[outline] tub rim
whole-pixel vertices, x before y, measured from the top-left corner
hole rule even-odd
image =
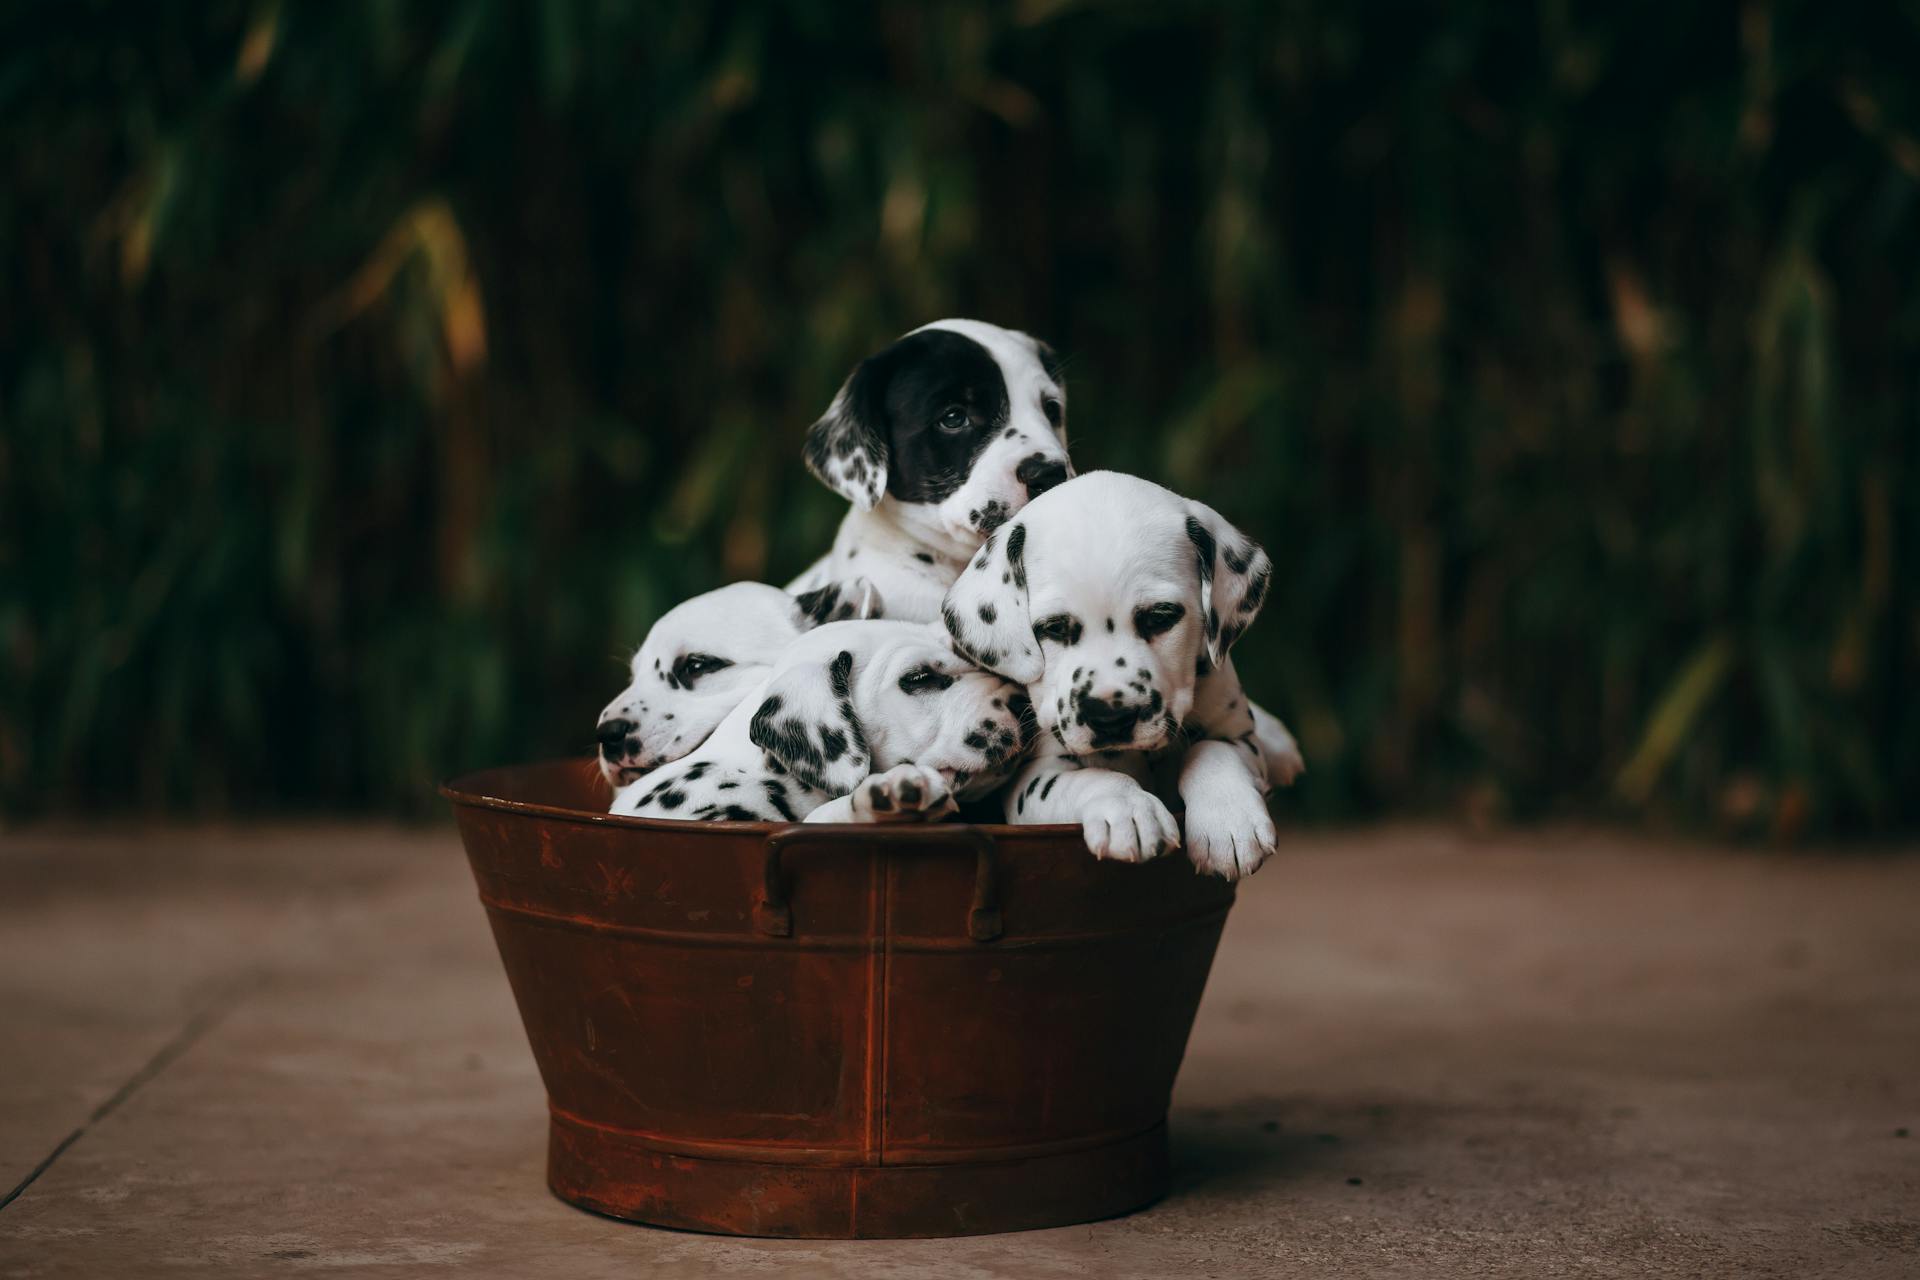
[[[570,767],[583,770],[594,767],[592,756],[550,758],[469,770],[441,782],[436,792],[453,805],[580,824],[684,835],[691,829],[710,829],[725,833],[767,835],[801,825],[811,832],[871,835],[884,830],[889,843],[915,844],[933,841],[947,844],[956,839],[952,832],[968,830],[984,833],[997,843],[1080,838],[1079,824],[940,823],[797,823],[782,821],[685,820],[624,815],[513,798],[504,794],[503,777],[528,770]]]

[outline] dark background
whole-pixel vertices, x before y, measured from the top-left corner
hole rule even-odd
[[[1031,330],[1067,354],[1076,461],[1140,472],[1215,504],[1269,546],[1280,568],[1270,606],[1238,653],[1252,691],[1296,725],[1312,769],[1284,808],[1314,818],[1453,806],[1481,819],[1600,810],[1772,838],[1910,827],[1920,814],[1915,406],[1920,380],[1920,23],[1914,4],[1345,4],[649,5],[468,3],[7,5],[0,33],[0,801],[9,810],[431,809],[435,780],[468,766],[584,750],[627,651],[672,601],[735,577],[783,580],[825,547],[843,505],[802,472],[798,441],[858,357],[926,320],[963,314]]]

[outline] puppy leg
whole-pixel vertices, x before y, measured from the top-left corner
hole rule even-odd
[[[1132,863],[1147,860],[1181,844],[1178,826],[1162,802],[1143,788],[1135,777],[1111,769],[1085,767],[1080,760],[1062,756],[1042,756],[1024,768],[1007,791],[1006,812],[1009,821],[1016,824],[1072,823],[1080,825],[1086,845],[1095,857]]]
[[[1184,724],[1189,740],[1204,738],[1227,742],[1246,757],[1247,768],[1263,795],[1271,785],[1289,785],[1305,768],[1296,743],[1283,724],[1248,699],[1229,658],[1196,684],[1194,704]]]
[[[1260,706],[1248,702],[1252,714],[1255,738],[1263,756],[1267,775],[1273,785],[1291,786],[1306,769],[1304,758],[1293,735],[1279,718]]]
[[[888,822],[937,821],[954,812],[957,806],[944,777],[937,771],[914,764],[903,764],[865,779],[849,795],[838,798],[807,815],[806,822]]]
[[[1208,739],[1191,744],[1181,761],[1178,788],[1185,806],[1187,854],[1198,869],[1234,880],[1255,871],[1274,850],[1278,836],[1267,808],[1262,774],[1237,743]]]
[[[1190,736],[1201,735],[1239,744],[1242,751],[1259,759],[1262,786],[1290,786],[1305,770],[1305,761],[1292,734],[1278,718],[1248,699],[1228,658],[1196,685],[1194,706],[1185,723]]]

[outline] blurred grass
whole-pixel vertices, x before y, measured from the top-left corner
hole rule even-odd
[[[734,576],[782,580],[828,542],[839,504],[799,468],[798,438],[858,356],[926,319],[973,314],[1042,333],[1069,355],[1076,458],[1155,476],[1217,504],[1270,546],[1283,571],[1242,662],[1253,691],[1297,723],[1314,768],[1294,805],[1316,817],[1452,803],[1481,818],[1598,806],[1754,834],[1909,829],[1920,815],[1914,428],[1919,355],[1920,21],[1913,6],[1458,4],[1397,11],[1392,22],[1324,3],[623,6],[581,0],[305,5],[215,2],[200,6],[15,5],[0,28],[0,800],[8,809],[428,807],[435,779],[468,766],[580,749],[630,647],[670,602]]]

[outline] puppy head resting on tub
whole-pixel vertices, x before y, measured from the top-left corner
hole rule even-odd
[[[1194,708],[1196,682],[1214,669],[1257,612],[1266,592],[1272,564],[1264,551],[1208,507],[1140,478],[1094,471],[1040,495],[985,544],[948,593],[942,615],[958,651],[1028,687],[1040,729],[1053,735],[1069,755],[1154,750],[1170,745]]]
[[[597,728],[599,768],[616,788],[660,765],[682,757],[703,743],[731,710],[767,676],[775,659],[799,635],[822,621],[850,619],[876,603],[863,581],[837,582],[797,596],[763,583],[740,582],[698,595],[669,610],[656,622],[629,663],[630,684],[601,711]]]
[[[858,794],[875,809],[892,808],[892,796],[870,795],[865,785],[897,770],[915,781],[905,798],[917,809],[925,801],[981,796],[1005,779],[1026,746],[1026,700],[1017,686],[960,658],[936,625],[876,620],[826,624],[793,640],[778,656],[766,678],[735,707],[700,748],[617,793],[611,811],[660,817],[709,820],[796,821],[833,800]]]

